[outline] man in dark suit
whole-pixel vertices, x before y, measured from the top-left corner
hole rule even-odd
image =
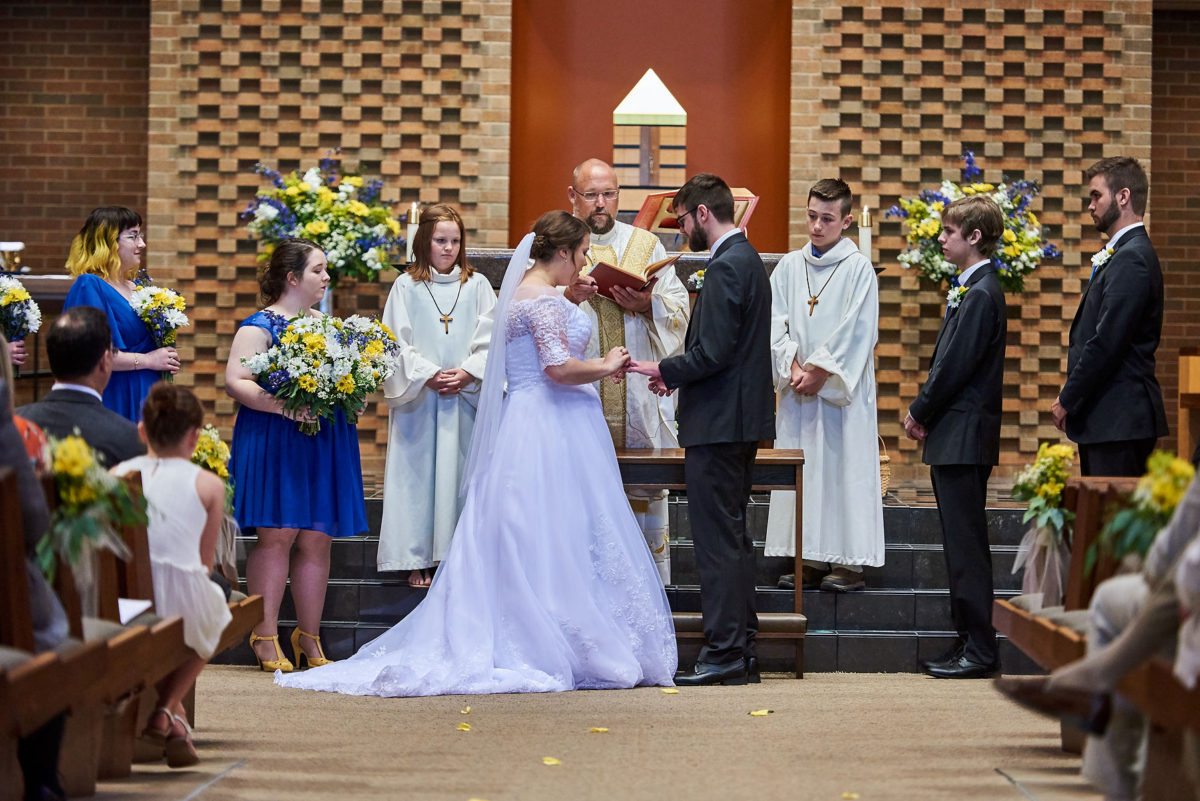
[[[948,295],[947,311],[937,337],[928,378],[911,405],[904,423],[908,437],[924,441],[923,462],[928,464],[943,531],[943,546],[948,572],[952,618],[959,637],[944,656],[922,664],[927,674],[940,678],[984,678],[999,670],[995,632],[991,624],[993,596],[992,568],[985,513],[987,482],[994,465],[998,464],[1006,327],[1006,303],[990,259],[1003,232],[1003,215],[994,200],[976,194],[953,202],[944,210],[940,240],[945,258],[960,271]]]
[[[1158,259],[1142,222],[1148,195],[1148,182],[1144,170],[1133,157],[1112,157],[1094,163],[1084,174],[1089,183],[1089,210],[1097,230],[1109,238],[1105,248],[1092,257],[1093,272],[1070,329],[1067,378],[1052,407],[1055,426],[1078,444],[1082,475],[1141,476],[1158,437],[1168,434],[1161,388],[1155,378],[1155,353],[1160,339],[1163,317],[1163,279]]]
[[[685,467],[690,520],[700,581],[701,603],[706,643],[693,670],[676,674],[678,685],[739,684],[757,680],[754,546],[745,521],[758,442],[775,436],[770,344],[770,288],[764,264],[743,233],[733,225],[733,197],[725,182],[712,174],[699,174],[688,181],[675,195],[674,210],[692,251],[713,251],[687,330],[683,354],[656,362],[636,362],[629,369],[651,377],[651,389],[662,395],[680,387],[677,415],[679,443],[686,448]]]
[[[138,436],[136,424],[103,406],[101,396],[112,370],[111,330],[104,311],[92,307],[78,306],[67,310],[54,321],[46,338],[46,347],[50,368],[57,381],[42,400],[19,408],[17,414],[41,427],[49,435],[60,438],[72,435],[77,428],[84,440],[102,456],[109,467],[145,452]]]

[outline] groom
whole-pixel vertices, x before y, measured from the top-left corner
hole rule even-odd
[[[693,670],[675,675],[676,685],[741,684],[758,680],[753,541],[745,520],[758,441],[775,437],[770,344],[770,288],[764,264],[743,233],[733,225],[733,195],[724,181],[713,174],[699,174],[690,179],[674,196],[674,209],[680,228],[693,251],[711,250],[702,291],[698,294],[686,334],[683,354],[655,362],[633,362],[629,369],[651,377],[650,388],[662,396],[680,387],[677,415],[679,443],[686,448],[685,469],[691,526],[699,575],[704,632],[707,641]]]

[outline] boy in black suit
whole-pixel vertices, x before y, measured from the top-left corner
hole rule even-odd
[[[1066,382],[1051,408],[1056,426],[1078,445],[1082,475],[1141,476],[1158,437],[1168,434],[1161,388],[1155,377],[1155,356],[1163,323],[1163,280],[1159,261],[1142,221],[1148,196],[1148,177],[1135,159],[1117,156],[1096,162],[1084,174],[1089,183],[1089,209],[1096,229],[1108,237],[1107,246],[1092,257],[1093,272],[1070,329]]]
[[[706,642],[692,671],[682,671],[674,677],[677,685],[741,684],[757,681],[754,545],[745,520],[758,441],[775,437],[775,398],[771,370],[770,331],[770,284],[761,258],[733,222],[734,203],[730,188],[715,174],[694,175],[675,195],[674,211],[693,251],[711,250],[703,288],[698,295],[686,333],[684,353],[656,362],[631,362],[630,370],[651,377],[650,389],[660,395],[680,389],[677,417],[679,442],[685,449],[685,470],[691,526],[700,581],[701,607]]]
[[[955,645],[940,658],[922,664],[927,674],[940,678],[986,678],[999,670],[999,662],[991,612],[993,597],[992,569],[985,514],[986,489],[991,470],[998,461],[1006,328],[1006,302],[990,259],[1003,232],[1003,214],[994,200],[976,194],[953,202],[943,211],[943,229],[939,238],[945,259],[959,268],[959,280],[952,282],[945,317],[937,337],[928,378],[911,405],[904,424],[909,438],[924,441],[923,462],[929,465],[943,531],[944,552],[948,570],[952,617],[958,636]]]

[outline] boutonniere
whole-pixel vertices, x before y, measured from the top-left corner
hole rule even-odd
[[[1093,273],[1108,262],[1116,250],[1113,246],[1108,246],[1095,253],[1091,258],[1091,262],[1093,266]]]
[[[963,297],[968,291],[968,287],[964,286],[951,287],[948,292],[947,297],[947,303],[948,309],[956,309],[960,304]]]
[[[693,273],[688,279],[687,283],[693,290],[697,291],[701,290],[704,282],[705,270],[701,269]]]

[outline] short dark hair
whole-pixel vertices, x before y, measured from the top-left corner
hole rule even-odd
[[[289,275],[301,275],[306,268],[311,251],[322,249],[315,242],[300,238],[289,237],[283,239],[276,244],[266,267],[259,278],[261,300],[265,306],[269,306],[279,300],[283,293]]]
[[[560,249],[574,250],[591,231],[586,224],[566,211],[556,210],[543,214],[535,223],[532,230],[535,235],[529,255],[536,260],[543,261],[552,257]]]
[[[841,201],[841,213],[843,218],[851,212],[853,201],[853,194],[848,184],[837,178],[819,179],[810,189],[808,195],[808,202],[815,197],[821,202]]]
[[[975,229],[981,231],[981,239],[975,247],[982,256],[990,256],[997,249],[1000,239],[1004,232],[1004,220],[1003,213],[997,203],[988,195],[970,195],[951,202],[942,213],[943,221],[959,227],[965,240]]]
[[[1084,180],[1089,183],[1096,175],[1102,175],[1109,190],[1114,194],[1125,188],[1130,189],[1130,203],[1132,211],[1139,216],[1144,215],[1147,203],[1149,187],[1145,171],[1136,159],[1128,156],[1117,156],[1103,159],[1092,164],[1084,173]]]
[[[85,377],[93,371],[103,356],[112,346],[112,335],[107,316],[101,309],[89,306],[77,306],[65,310],[52,324],[46,338],[46,349],[51,371],[57,380],[70,382]]]
[[[142,420],[149,444],[157,449],[172,447],[180,443],[189,432],[202,426],[204,417],[200,403],[190,389],[160,380],[151,387],[142,406]]]
[[[673,207],[677,216],[688,211],[693,211],[703,204],[718,222],[733,223],[734,204],[732,193],[728,185],[717,175],[701,173],[692,177],[676,192],[673,202]]]

